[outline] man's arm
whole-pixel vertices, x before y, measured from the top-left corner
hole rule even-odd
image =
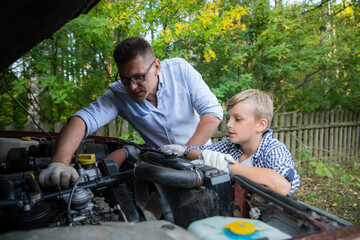
[[[55,145],[54,152],[52,158],[52,163],[63,163],[70,166],[72,156],[79,146],[81,141],[85,135],[86,125],[84,121],[79,117],[75,116],[70,118],[70,119],[66,125],[61,131],[58,137]]]
[[[79,117],[72,117],[61,131],[57,139],[54,149],[52,160],[48,167],[40,172],[38,181],[43,188],[50,188],[56,185],[60,185],[64,189],[68,188],[70,182],[75,182],[79,177],[77,171],[70,165],[72,157],[74,153],[77,149],[81,141],[85,135],[86,125],[84,121]]]
[[[229,167],[231,174],[235,174],[243,176],[259,184],[266,186],[271,189],[281,194],[286,195],[290,193],[292,187],[290,182],[286,178],[280,174],[270,169],[266,168],[261,168],[248,166],[240,164],[229,164]]]
[[[201,118],[196,130],[194,134],[186,144],[186,146],[197,146],[204,145],[213,134],[220,123],[221,121],[219,118],[210,114],[204,114]]]

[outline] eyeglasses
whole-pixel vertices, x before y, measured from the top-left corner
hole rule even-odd
[[[131,80],[134,84],[138,84],[144,82],[146,77],[150,70],[156,60],[156,58],[151,64],[149,68],[148,69],[145,74],[141,75],[136,75],[132,77],[128,78],[129,77],[120,77],[118,80],[119,73],[116,74],[115,79],[117,81],[122,80],[120,81],[124,84],[122,85],[129,85]]]

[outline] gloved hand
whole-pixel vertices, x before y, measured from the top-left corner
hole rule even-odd
[[[160,148],[160,149],[162,152],[169,151],[177,151],[177,156],[179,157],[183,157],[185,151],[187,147],[185,146],[180,145],[176,144],[168,144],[170,145],[165,145]]]
[[[54,186],[56,185],[60,185],[63,189],[67,189],[69,185],[70,181],[75,182],[79,177],[79,176],[76,170],[71,166],[67,166],[66,164],[60,163],[51,163],[48,167],[42,171],[41,172],[39,176],[39,182],[41,186],[45,188],[49,188]]]
[[[223,171],[227,173],[230,173],[228,166],[229,163],[236,163],[236,162],[230,154],[226,154],[209,150],[203,150],[200,155],[199,160],[203,160],[204,162],[203,164],[211,166]]]

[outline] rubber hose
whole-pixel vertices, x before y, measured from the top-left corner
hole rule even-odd
[[[126,155],[126,150],[122,149],[118,149],[112,152],[105,158],[103,159],[105,160],[110,159],[114,161],[119,167],[122,165],[125,160],[127,156]]]
[[[151,164],[144,162],[135,167],[134,172],[134,176],[138,179],[143,181],[147,181],[174,187],[187,188],[193,188],[198,187],[202,185],[204,176],[202,172],[198,170],[196,171],[191,171],[177,170],[169,168]]]

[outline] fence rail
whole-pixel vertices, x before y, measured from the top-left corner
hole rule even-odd
[[[342,161],[346,160],[353,161],[360,159],[359,141],[360,137],[360,112],[337,112],[319,112],[307,113],[295,112],[275,114],[270,128],[274,131],[274,137],[283,142],[289,149],[294,159],[315,158],[319,158],[328,159],[334,161]],[[217,131],[212,138],[213,142],[223,139],[227,137],[225,122],[224,120],[220,125]]]

